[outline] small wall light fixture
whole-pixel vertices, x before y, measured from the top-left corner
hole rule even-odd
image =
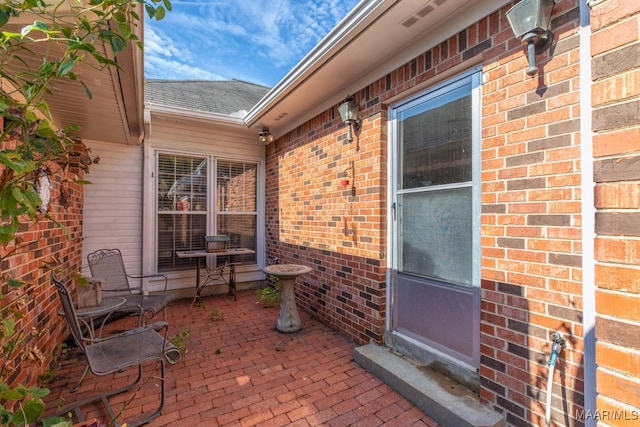
[[[348,140],[349,142],[353,141],[352,128],[357,132],[360,128],[361,124],[361,120],[358,116],[359,110],[359,105],[355,102],[353,97],[349,95],[345,99],[344,101],[338,108],[339,113],[344,124],[348,126]]]
[[[258,134],[259,141],[265,144],[268,144],[274,140],[274,138],[267,127],[263,127],[261,131]]]
[[[552,12],[556,0],[523,0],[507,11],[506,15],[510,25],[516,37],[521,38],[522,44],[526,46],[526,50],[529,67],[526,74],[533,76],[538,73],[538,69],[535,64],[535,54],[538,54],[549,48],[553,40],[553,35],[549,29]]]

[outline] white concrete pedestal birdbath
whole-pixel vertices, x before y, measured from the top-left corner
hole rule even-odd
[[[301,329],[301,321],[297,311],[295,299],[294,288],[295,281],[298,276],[311,272],[311,268],[307,266],[295,264],[277,264],[265,267],[263,271],[267,274],[275,276],[279,279],[281,287],[281,300],[279,317],[276,322],[276,330],[287,333],[295,332]]]

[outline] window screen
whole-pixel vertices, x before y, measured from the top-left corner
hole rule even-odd
[[[230,239],[230,247],[240,247],[256,250],[257,204],[257,164],[241,162],[218,160],[216,168],[216,219],[218,234],[228,235]],[[243,262],[255,261],[257,257],[253,254],[234,258]]]
[[[196,157],[167,154],[159,154],[158,158],[157,219],[157,247],[158,271],[162,272],[192,268],[195,261],[189,258],[180,259],[175,255],[176,251],[186,250],[205,249],[204,237],[207,229],[208,184],[207,165],[207,159],[203,157]]]

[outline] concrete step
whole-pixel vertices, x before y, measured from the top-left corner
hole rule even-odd
[[[477,396],[471,391],[443,375],[426,367],[417,365],[386,347],[375,344],[370,344],[355,348],[354,355],[354,360],[362,367],[382,380],[393,389],[422,410],[427,415],[444,427],[501,427],[505,425],[503,416],[480,403]]]

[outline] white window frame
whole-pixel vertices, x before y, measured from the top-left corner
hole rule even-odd
[[[144,153],[143,216],[142,271],[146,274],[158,273],[157,253],[158,249],[157,234],[157,178],[156,173],[159,153],[183,156],[208,157],[209,161],[208,173],[210,197],[215,198],[215,186],[213,173],[216,159],[249,163],[255,163],[257,167],[257,192],[256,257],[256,264],[249,264],[238,266],[235,271],[240,274],[244,272],[255,272],[247,276],[248,280],[261,280],[264,276],[262,269],[265,265],[265,224],[264,220],[265,212],[265,159],[249,156],[220,155],[215,153],[192,150],[178,150],[144,144]],[[182,270],[163,273],[169,278],[169,289],[189,288],[194,286],[192,281],[196,270]],[[145,281],[143,287],[145,293],[159,291],[162,287],[159,282]],[[206,214],[210,217],[207,221],[207,230],[215,230],[216,213],[212,210]]]

